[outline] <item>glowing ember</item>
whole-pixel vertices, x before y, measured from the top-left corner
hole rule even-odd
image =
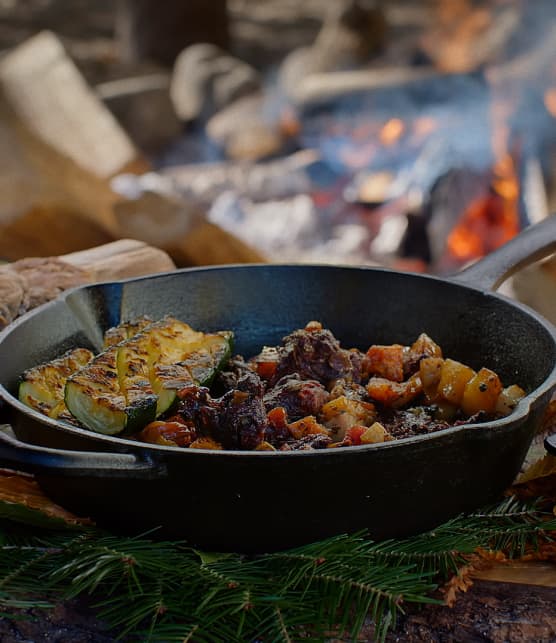
[[[405,124],[400,118],[392,118],[386,122],[380,132],[379,138],[381,143],[386,146],[390,146],[394,144],[399,140],[405,129]]]
[[[550,114],[556,118],[556,88],[551,88],[546,91],[544,95],[544,102],[546,107]]]
[[[452,231],[447,240],[447,247],[452,256],[462,262],[467,262],[485,255],[502,245],[519,233],[518,199],[519,195],[519,186],[513,158],[507,153],[497,162],[492,171],[493,175],[489,193],[474,200],[464,213],[458,224]]]

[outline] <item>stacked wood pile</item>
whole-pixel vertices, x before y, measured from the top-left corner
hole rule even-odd
[[[146,194],[138,198],[121,197],[110,185],[114,176],[128,172],[140,174],[150,170],[149,163],[101,100],[88,85],[57,37],[52,32],[41,32],[14,49],[0,60],[0,163],[3,169],[0,178],[0,259],[12,261],[26,257],[59,255],[103,244],[130,235],[150,243],[150,231],[160,231],[164,226],[166,233],[157,237],[156,244],[168,250],[179,265],[260,261],[264,258],[231,235],[206,222],[203,212],[197,207],[176,196]]]

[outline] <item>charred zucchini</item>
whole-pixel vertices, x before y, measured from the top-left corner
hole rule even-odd
[[[108,349],[96,357],[86,366],[67,380],[65,391],[66,406],[75,418],[88,428],[98,432],[110,435],[118,434],[125,430],[131,432],[140,428],[154,419],[156,410],[156,396],[151,393],[134,389],[128,392],[121,388],[117,367],[117,359],[118,345]]]
[[[66,404],[71,413],[83,424],[92,430],[111,435],[123,432],[132,432],[141,428],[169,409],[177,400],[177,391],[190,384],[207,384],[231,354],[232,334],[227,332],[207,334],[195,331],[188,325],[173,318],[167,318],[162,321],[150,324],[131,338],[110,347],[79,372],[68,379],[66,386]]]
[[[69,351],[59,358],[25,371],[22,376],[18,391],[19,400],[43,414],[54,419],[72,421],[73,418],[66,407],[64,400],[64,391],[67,378],[87,364],[94,356],[90,350],[83,348],[78,348]]]
[[[174,341],[168,331],[154,335],[155,344],[160,352],[158,358],[153,363],[151,381],[154,389],[158,396],[157,416],[169,410],[177,401],[177,391],[185,386],[192,384],[207,386],[211,383],[215,375],[227,361],[231,355],[233,333],[227,331],[211,334],[206,334],[194,331],[187,338],[187,334],[183,335],[180,342]]]
[[[130,322],[124,322],[107,330],[104,335],[104,349],[131,338],[143,330],[149,325],[153,324],[153,320],[146,316],[142,316]]]

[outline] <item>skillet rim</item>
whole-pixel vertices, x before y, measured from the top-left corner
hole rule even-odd
[[[116,435],[108,435],[56,421],[27,406],[0,384],[0,400],[33,420],[62,432],[82,438],[88,438],[103,444],[115,445],[118,452],[146,452],[178,454],[183,453],[204,455],[246,457],[269,457],[282,459],[286,457],[321,457],[325,454],[332,456],[349,453],[358,453],[386,449],[409,447],[416,443],[438,441],[458,433],[477,434],[477,429],[481,429],[481,433],[502,431],[509,425],[524,421],[537,401],[556,387],[556,361],[552,370],[542,384],[525,396],[508,416],[487,422],[454,426],[427,434],[398,439],[383,443],[302,451],[277,451],[186,449],[176,446],[159,445],[140,442]],[[300,268],[342,270],[392,274],[446,284],[474,291],[502,301],[531,318],[543,328],[552,339],[556,350],[556,326],[527,305],[495,291],[465,282],[460,273],[450,276],[442,276],[390,269],[385,267],[347,264],[309,263],[291,263],[237,263],[187,267],[165,272],[121,279],[95,282],[74,287],[64,291],[54,299],[25,313],[0,331],[0,354],[5,340],[15,329],[46,310],[62,302],[74,293],[97,288],[153,280],[183,273],[208,272],[235,269],[245,270],[260,269],[280,269]]]

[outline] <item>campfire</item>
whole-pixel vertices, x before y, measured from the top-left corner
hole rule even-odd
[[[547,216],[554,201],[556,130],[556,8],[548,1],[529,3],[524,0],[436,0],[430,3],[345,1],[321,7],[317,0],[302,8],[279,8],[279,3],[230,0],[227,5],[227,51],[213,44],[192,43],[171,59],[174,68],[169,74],[168,57],[155,48],[145,73],[150,32],[133,33],[133,7],[124,22],[133,34],[108,51],[95,44],[95,74],[88,69],[84,49],[65,39],[66,52],[53,34],[39,34],[5,55],[0,73],[8,116],[33,135],[16,142],[32,160],[23,172],[28,183],[30,166],[38,186],[4,207],[2,257],[7,259],[81,249],[87,244],[71,222],[85,219],[89,238],[99,242],[130,236],[166,249],[178,265],[243,261],[288,261],[375,264],[440,274],[452,272],[496,249],[526,226]],[[70,98],[57,122],[48,114],[61,106],[44,103],[42,97],[55,91],[61,75],[33,70],[34,61],[50,57],[65,71],[64,95],[84,93],[81,73],[96,80],[88,90],[98,103],[87,111],[91,136],[76,132],[73,143],[61,130],[71,128],[72,106],[92,97]],[[71,248],[60,242],[46,244],[29,231],[30,212],[35,218],[47,211],[50,220],[64,218]],[[215,9],[212,42],[219,42],[220,15]],[[70,160],[61,171],[52,171],[51,158]],[[108,108],[121,121],[106,127]],[[285,38],[267,39],[275,27]]]

